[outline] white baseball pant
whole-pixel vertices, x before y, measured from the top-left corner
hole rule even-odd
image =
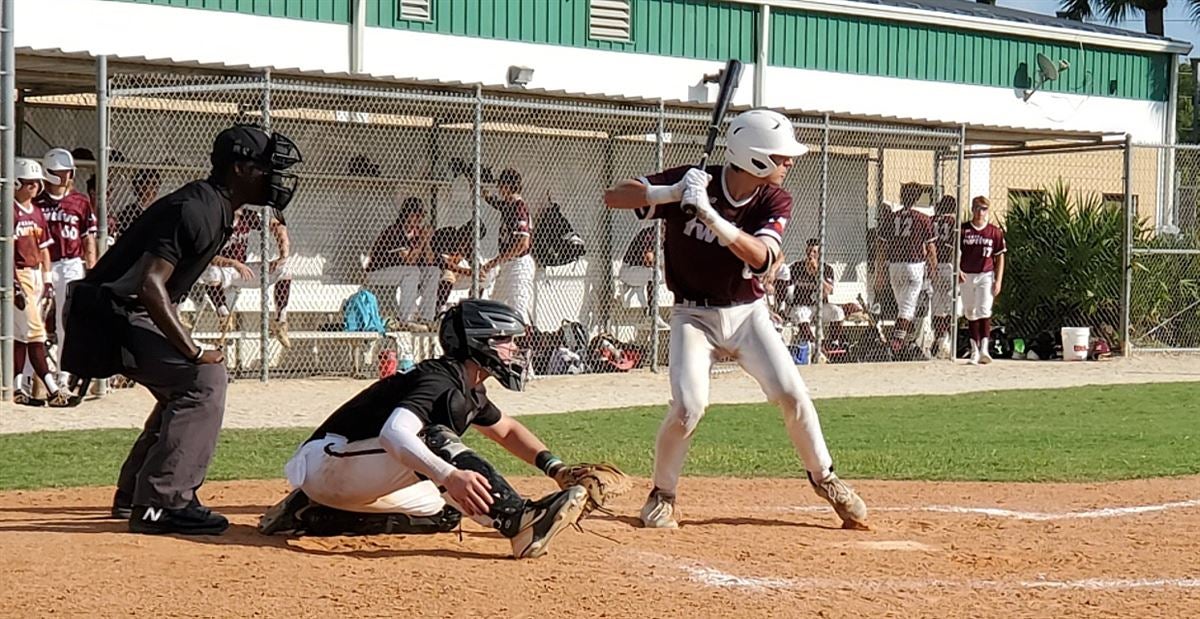
[[[842,307],[828,302],[824,302],[821,307],[821,320],[823,325],[832,322],[839,322],[845,320],[845,313]],[[816,315],[816,310],[815,306],[807,305],[795,307],[791,313],[791,318],[798,323],[812,323]]]
[[[210,266],[206,268],[199,280],[201,284],[209,286],[218,286],[224,289],[237,288],[256,288],[260,287],[261,262],[250,262],[245,264],[253,274],[249,279],[243,278],[234,267],[228,267]],[[268,273],[268,285],[273,285],[281,280],[293,279],[288,264],[288,260],[284,259],[275,270]]]
[[[965,273],[965,281],[961,287],[965,317],[969,320],[978,320],[991,317],[994,298],[993,292],[994,272],[988,271],[981,273]]]
[[[47,336],[46,328],[43,318],[42,307],[44,284],[42,272],[38,266],[33,268],[21,268],[15,270],[14,285],[20,289],[25,299],[25,308],[17,311],[14,306],[13,319],[15,341],[21,343],[44,342]],[[27,359],[25,373],[32,376],[31,367]]]
[[[82,258],[65,258],[52,263],[52,281],[55,293],[55,325],[58,343],[54,353],[56,368],[61,357],[62,343],[65,338],[65,321],[64,311],[66,306],[69,283],[82,279],[86,274],[85,264]]]
[[[890,281],[898,311],[896,316],[901,319],[912,320],[915,315],[917,305],[924,282],[925,263],[889,263],[889,271]]]
[[[832,466],[832,460],[825,443],[816,409],[790,354],[775,329],[766,304],[761,300],[753,303],[725,308],[696,308],[679,305],[673,307],[669,342],[671,397],[668,413],[658,432],[653,480],[656,487],[670,493],[675,493],[692,436],[709,403],[711,367],[716,353],[720,350],[736,357],[741,367],[757,381],[769,401],[780,407],[788,434],[808,471],[818,480],[827,476]]]
[[[431,481],[423,480],[385,451],[378,437],[351,442],[344,437],[331,434],[320,440],[312,441],[301,446],[285,466],[286,476],[292,487],[302,489],[309,498],[323,505],[348,511],[372,513],[401,513],[417,516],[431,516],[440,513],[446,503],[436,485]]]
[[[442,271],[436,266],[400,266],[399,271],[399,283],[397,288],[396,297],[399,319],[406,321],[419,320],[425,322],[431,322],[436,315],[437,287]],[[420,308],[418,312],[418,301]]]
[[[519,258],[506,262],[499,267],[491,297],[494,300],[508,305],[518,312],[529,325],[533,303],[533,295],[536,266],[533,255],[526,255]]]
[[[951,316],[954,312],[953,280],[956,276],[956,271],[952,263],[939,263],[933,286],[931,304],[932,308],[931,312],[933,316]]]

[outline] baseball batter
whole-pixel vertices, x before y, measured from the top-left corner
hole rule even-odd
[[[769,400],[779,405],[790,437],[804,463],[811,484],[818,495],[829,501],[847,528],[865,528],[866,506],[852,488],[836,476],[822,433],[816,409],[786,347],[773,327],[760,278],[769,271],[780,254],[781,240],[792,210],[792,197],[780,187],[796,158],[809,150],[796,141],[790,121],[780,113],[758,108],[736,116],[727,130],[726,164],[703,169],[678,167],[637,179],[625,179],[604,194],[607,208],[634,209],[639,217],[665,220],[664,256],[666,281],[677,302],[672,311],[669,347],[671,395],[669,410],[657,436],[652,490],[640,514],[643,525],[652,528],[677,528],[676,492],[690,441],[708,405],[711,366],[717,353],[731,354],[760,385]],[[680,205],[684,202],[695,206],[695,216],[687,216]]]
[[[1003,231],[995,225],[988,222],[989,200],[983,196],[977,196],[972,201],[972,221],[963,224],[961,229],[960,266],[959,280],[961,285],[964,312],[968,320],[971,344],[970,364],[989,364],[992,360],[989,350],[992,307],[995,297],[1001,293],[1004,272],[1006,248]]]
[[[943,196],[938,202],[932,224],[936,235],[937,267],[936,276],[933,283],[932,306],[932,325],[936,336],[932,356],[940,358],[949,358],[952,348],[949,338],[954,316],[953,277],[955,277],[954,258],[954,251],[958,206],[957,200],[952,196]]]
[[[48,178],[39,162],[20,158],[16,160],[16,186],[14,192],[14,264],[15,270],[14,311],[14,365],[16,369],[14,403],[41,407],[45,403],[32,397],[32,375],[25,372],[27,358],[32,369],[43,381],[51,395],[50,404],[57,407],[68,406],[72,401],[60,390],[57,380],[49,369],[43,309],[54,296],[50,249],[55,242],[41,210],[34,206],[33,201]]]
[[[552,538],[579,518],[588,492],[576,484],[537,500],[523,499],[491,465],[460,440],[470,426],[551,477],[563,465],[530,430],[490,402],[483,383],[490,375],[508,389],[521,391],[526,377],[516,339],[525,333],[524,323],[514,309],[494,301],[466,300],[446,311],[439,328],[439,340],[447,356],[423,361],[412,370],[380,380],[335,411],[297,451],[285,468],[293,492],[265,513],[259,524],[264,534],[429,533],[454,530],[462,513],[510,538],[515,558],[535,557],[545,553]]]
[[[905,183],[901,189],[901,208],[895,212],[887,211],[884,220],[879,223],[879,239],[883,246],[888,265],[889,278],[897,306],[897,316],[890,343],[893,352],[899,352],[906,342],[912,326],[921,292],[927,277],[936,272],[936,238],[930,217],[913,209],[920,196],[920,186],[914,183]]]
[[[91,202],[87,196],[74,190],[76,170],[71,152],[57,147],[44,155],[43,164],[47,179],[45,191],[35,199],[35,204],[42,211],[55,243],[50,246],[51,274],[54,291],[54,308],[56,339],[59,344],[55,349],[56,365],[61,361],[61,343],[65,337],[64,312],[69,283],[84,278],[87,271],[93,267],[97,259],[96,237],[98,224]],[[71,381],[64,371],[60,376],[60,384],[67,385]]]

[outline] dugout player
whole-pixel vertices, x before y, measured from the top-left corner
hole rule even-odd
[[[55,360],[60,369],[62,342],[65,336],[64,313],[69,284],[83,278],[87,270],[95,265],[97,258],[96,238],[98,225],[89,196],[74,190],[76,167],[72,154],[65,149],[55,148],[44,154],[43,165],[47,180],[44,192],[35,199],[34,203],[42,211],[55,244],[50,246],[56,339]],[[64,372],[59,375],[59,383],[65,387],[72,379]]]
[[[237,214],[228,241],[201,276],[200,281],[220,317],[221,343],[234,326],[235,317],[230,308],[229,293],[247,288],[256,289],[260,287],[261,262],[247,262],[250,242],[253,236],[262,229],[262,217],[259,213],[245,209]],[[290,348],[287,325],[287,310],[290,299],[292,276],[289,266],[290,239],[283,213],[276,209],[271,212],[269,229],[276,242],[277,257],[268,263],[268,283],[273,285],[275,311],[270,324],[270,332],[284,348]]]
[[[506,168],[500,173],[497,184],[499,195],[488,194],[485,199],[500,212],[501,223],[498,233],[498,256],[484,263],[480,280],[486,279],[488,273],[498,270],[491,298],[513,307],[528,323],[533,301],[534,280],[536,266],[531,251],[532,227],[529,209],[521,194],[522,181],[518,171]]]
[[[40,163],[31,159],[17,158],[16,163],[16,186],[14,190],[14,307],[14,352],[15,384],[14,404],[41,406],[46,403],[32,396],[32,376],[25,373],[27,358],[31,368],[43,381],[50,395],[50,406],[63,407],[74,403],[62,389],[49,367],[46,345],[45,311],[47,303],[54,297],[50,248],[54,245],[54,240],[42,211],[34,205],[34,199],[42,191],[43,183],[49,180]]]
[[[932,288],[931,311],[935,341],[931,353],[933,357],[949,359],[952,352],[950,335],[955,313],[952,279],[955,275],[954,260],[954,251],[956,224],[958,217],[958,201],[952,196],[946,195],[939,200],[932,223],[936,237],[937,269]]]
[[[989,200],[983,196],[977,196],[972,201],[972,220],[962,225],[960,241],[960,269],[959,280],[962,285],[962,295],[964,311],[968,321],[971,344],[970,364],[989,364],[992,360],[989,349],[989,338],[991,331],[991,316],[994,299],[1001,293],[1004,272],[1006,247],[1003,231],[995,225],[988,222]]]
[[[198,347],[180,323],[175,309],[229,238],[238,211],[246,204],[258,204],[281,210],[293,199],[297,178],[283,171],[302,160],[294,143],[284,135],[267,133],[251,125],[236,125],[217,134],[211,155],[212,171],[208,179],[191,182],[155,202],[128,229],[72,292],[63,366],[81,376],[102,378],[119,373],[148,388],[157,402],[120,470],[113,508],[113,517],[128,518],[130,531],[144,533],[219,534],[229,526],[226,518],[200,505],[195,492],[204,480],[221,426],[228,380],[221,351]],[[75,329],[80,324],[95,325],[90,329]]]
[[[586,500],[586,489],[576,485],[535,500],[522,498],[489,463],[462,442],[461,437],[471,426],[516,456],[551,475],[561,463],[530,430],[489,402],[484,382],[490,375],[508,389],[521,391],[527,374],[515,339],[525,335],[523,319],[513,308],[493,301],[467,299],[443,313],[438,339],[446,356],[421,362],[413,370],[380,380],[340,407],[300,446],[284,469],[293,491],[262,516],[260,532],[323,535],[389,533],[429,533],[454,530],[463,514],[511,539],[514,558],[541,556],[554,536],[577,521]]]
[[[792,197],[780,187],[796,158],[809,150],[796,141],[790,120],[777,112],[757,108],[738,115],[727,129],[726,164],[705,169],[678,167],[636,179],[626,179],[604,193],[607,208],[634,209],[640,218],[665,219],[664,253],[666,281],[676,300],[672,313],[669,348],[671,395],[670,409],[657,435],[653,488],[641,513],[643,525],[654,528],[677,528],[675,504],[678,481],[692,436],[709,401],[709,374],[716,353],[732,355],[760,385],[769,400],[780,406],[789,436],[798,451],[816,493],[830,502],[846,527],[865,527],[866,507],[856,493],[834,473],[832,459],[826,447],[816,409],[788,351],[772,323],[760,277],[769,272],[780,253],[780,242],[792,210]],[[680,206],[682,201],[696,206],[695,216],[687,216]]]
[[[914,183],[905,183],[901,188],[901,208],[895,212],[887,211],[884,220],[879,223],[879,240],[882,244],[888,264],[889,278],[897,306],[897,316],[890,343],[893,352],[899,352],[906,342],[912,326],[921,292],[927,277],[931,277],[936,270],[936,238],[930,217],[913,209],[921,193],[921,185]]]

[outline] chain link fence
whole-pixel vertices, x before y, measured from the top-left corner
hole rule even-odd
[[[533,327],[529,343],[536,375],[591,372],[667,365],[667,322],[673,299],[663,280],[660,225],[603,207],[603,190],[623,179],[698,161],[710,118],[710,110],[650,101],[617,101],[492,92],[476,88],[272,79],[270,74],[185,75],[168,72],[113,75],[110,81],[108,144],[97,144],[95,97],[88,93],[24,101],[22,155],[37,156],[53,145],[108,153],[107,229],[114,241],[144,207],[187,182],[207,175],[212,138],[234,122],[255,122],[295,138],[304,155],[299,194],[284,214],[243,211],[219,263],[209,269],[179,310],[196,341],[224,347],[235,377],[368,376],[437,354],[436,316],[447,305],[469,296],[499,299],[519,308]],[[1200,158],[1196,150],[1143,146],[1132,150],[1127,184],[1122,144],[1043,153],[968,150],[964,131],[795,115],[791,120],[810,153],[797,159],[785,186],[795,201],[779,267],[764,280],[779,331],[799,363],[912,360],[965,355],[956,269],[959,233],[974,195],[992,199],[991,219],[1008,233],[1007,267],[995,323],[1028,349],[1065,326],[1085,326],[1118,348],[1126,325],[1137,348],[1200,348],[1200,304],[1195,213],[1200,193]],[[923,279],[906,345],[898,351],[889,345],[899,316],[891,273],[898,259],[924,263],[925,240],[887,229],[905,207],[927,216],[937,258]],[[1126,185],[1130,188],[1135,249],[1125,253]],[[912,244],[920,254],[897,259],[898,245]],[[81,157],[81,183],[95,164]],[[709,162],[725,160],[721,140]],[[614,357],[608,343],[629,354]],[[1133,277],[1123,277],[1127,257]]]
[[[1132,345],[1139,350],[1181,350],[1200,351],[1200,224],[1197,220],[1197,211],[1200,207],[1200,145],[1135,145],[1132,150],[1132,173],[1141,186],[1155,189],[1153,195],[1159,203],[1154,210],[1140,209],[1132,233],[1133,245],[1131,261],[1130,336]]]

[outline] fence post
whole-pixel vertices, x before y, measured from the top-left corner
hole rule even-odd
[[[107,249],[109,236],[108,223],[108,164],[110,147],[108,122],[109,118],[108,77],[107,56],[101,55],[96,58],[96,84],[98,151],[96,157],[96,204],[94,205],[98,222],[97,247],[97,257],[103,255]],[[104,396],[107,391],[107,380],[95,380],[97,395]],[[82,387],[86,393],[87,386]]]
[[[0,54],[0,98],[0,128],[2,132],[3,156],[3,177],[0,181],[2,188],[2,214],[0,236],[3,245],[0,252],[0,277],[3,283],[2,291],[3,297],[0,301],[0,326],[3,330],[3,341],[0,347],[0,371],[3,375],[0,384],[0,398],[5,402],[11,402],[14,394],[14,362],[13,358],[14,324],[13,306],[15,277],[14,272],[14,210],[12,206],[14,198],[15,156],[15,97],[14,2],[3,0],[0,12],[0,35],[3,39]]]
[[[268,348],[269,338],[269,263],[267,256],[269,230],[273,215],[271,209],[264,206],[260,218],[260,263],[259,268],[260,290],[260,380],[263,384],[269,381],[269,352]],[[263,72],[262,99],[261,108],[263,123],[263,129],[269,134],[271,130],[271,71],[268,67]]]
[[[810,363],[820,363],[824,332],[823,325],[824,289],[824,270],[826,263],[826,245],[829,183],[830,116],[826,113],[823,117],[821,166],[820,177],[820,195],[818,209],[818,232],[819,256],[816,276],[817,280],[817,296],[815,304],[814,350],[809,352]],[[797,277],[799,273],[792,276]]]
[[[482,267],[480,239],[481,209],[481,186],[483,99],[481,83],[475,85],[475,110],[473,126],[473,189],[472,202],[473,206],[472,227],[473,240],[471,297],[477,299],[481,297],[480,282],[479,274]]]
[[[1133,226],[1134,222],[1132,198],[1133,144],[1132,135],[1127,133],[1125,137],[1123,158],[1124,224],[1123,263],[1123,284],[1121,336],[1122,340],[1122,356],[1128,358],[1131,352],[1130,321],[1131,316],[1132,274]],[[1173,152],[1168,155],[1173,156]]]
[[[958,272],[960,257],[960,242],[962,209],[964,198],[964,181],[966,126],[960,124],[957,148],[956,173],[956,199],[958,207],[954,215],[955,219],[951,284],[950,298],[951,302],[951,331],[949,335],[950,345],[950,363],[953,364],[958,354],[957,346],[958,336],[958,317],[955,308],[959,292]]]
[[[651,311],[652,336],[651,371],[657,373],[660,365],[660,331],[658,327],[659,305],[658,291],[661,284],[661,275],[663,266],[662,237],[663,224],[661,219],[654,222],[654,238],[653,243],[655,254],[655,261],[652,271],[652,285],[649,303]],[[656,135],[655,170],[662,170],[664,165],[665,113],[665,103],[660,100],[658,106],[658,121]]]

